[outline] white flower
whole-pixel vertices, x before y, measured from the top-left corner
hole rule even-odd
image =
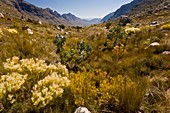
[[[56,72],[52,73],[53,74],[47,76],[43,79],[39,81],[38,82],[33,88],[32,93],[32,97],[31,99],[34,105],[40,108],[40,107],[44,107],[54,98],[62,95],[63,91],[64,93],[63,87],[68,86],[70,82],[67,77],[64,77],[58,76],[57,72]]]
[[[141,29],[132,27],[130,28],[125,29],[126,34],[128,34],[140,32],[140,30]]]
[[[18,34],[18,31],[15,29],[7,29],[7,31],[13,34]]]

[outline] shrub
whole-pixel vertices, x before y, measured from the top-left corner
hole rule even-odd
[[[110,27],[112,23],[111,22],[107,22],[106,25],[106,29],[110,29]]]
[[[106,80],[105,80],[101,83],[100,92],[102,93],[102,97],[101,95],[100,100],[101,108],[105,110],[120,112],[134,112],[139,111],[144,101],[144,98],[147,87],[147,80],[145,79],[143,79],[139,81],[133,81],[129,78],[127,76],[127,78],[120,75],[116,76],[118,77],[111,77],[110,79]]]
[[[71,47],[69,48],[63,47],[63,46],[65,42],[64,40],[64,43],[55,43],[57,47],[57,51],[58,55],[60,58],[61,63],[67,66],[67,68],[74,71],[78,71],[78,69],[82,67],[79,65],[83,62],[87,61],[89,58],[90,54],[92,50],[92,48],[90,44],[86,44],[82,39],[81,41],[76,43],[77,44],[71,44]],[[62,42],[63,38],[59,38],[62,40],[59,42]],[[56,41],[56,40],[53,42],[58,42],[60,41]]]
[[[162,28],[160,29],[167,30],[165,29],[170,30],[170,24],[166,24],[160,27]]]
[[[61,29],[65,29],[65,25],[62,24],[57,26],[61,28]]]
[[[14,34],[18,34],[18,31],[15,29],[7,29],[8,32]]]
[[[59,73],[52,73],[52,75],[49,75],[47,76],[43,79],[39,81],[38,82],[33,88],[31,92],[32,92],[32,97],[31,99],[33,103],[33,105],[38,107],[39,108],[44,107],[51,101],[55,98],[57,98],[57,97],[62,95],[63,91],[63,87],[68,86],[70,81],[69,81],[67,77],[63,77],[59,75],[57,74]]]
[[[169,100],[167,100],[165,93],[165,83],[169,80],[166,77],[156,76],[154,77],[153,77],[150,79],[149,86],[146,92],[144,99],[145,100],[143,106],[143,110],[146,112],[151,112],[155,111],[156,112],[167,112],[166,108],[165,110],[166,106],[166,102],[167,104]]]
[[[21,60],[17,57],[16,56],[11,59],[7,59],[6,62],[3,63],[6,75],[2,75],[0,78],[0,101],[4,106],[5,107],[4,112],[6,112],[14,107],[18,107],[18,109],[24,107],[25,109],[28,108],[26,111],[29,109],[28,105],[36,110],[41,110],[45,109],[46,104],[47,105],[54,100],[58,101],[56,99],[56,98],[61,96],[63,92],[65,87],[69,85],[68,75],[68,71],[65,66],[64,66],[59,63],[56,65],[51,64],[47,64],[44,60],[34,59],[21,59]],[[15,106],[20,103],[23,103],[20,106]]]
[[[99,92],[98,88],[100,87],[100,82],[105,79],[106,79],[106,74],[108,73],[104,72],[100,71],[101,70],[91,71],[88,72],[85,70],[81,72],[80,71],[76,73],[72,73],[70,78],[71,82],[70,87],[71,85],[71,90],[73,94],[75,102],[76,105],[79,106],[85,106],[89,107],[95,111],[97,111],[98,105],[98,90]],[[93,106],[95,107],[92,107]]]
[[[126,34],[128,34],[128,35],[140,32],[140,30],[141,29],[137,28],[131,27],[133,28],[129,28],[125,29]]]
[[[0,35],[4,34],[3,33],[2,29],[0,27]]]
[[[100,70],[86,72],[88,71],[84,70],[83,72],[79,72],[75,74],[71,73],[71,90],[73,94],[75,102],[76,105],[81,106],[86,106],[90,108],[93,112],[105,111],[124,112],[132,112],[139,111],[144,102],[144,98],[147,88],[148,80],[145,78],[138,81],[133,81],[128,77],[124,77],[120,75],[116,77],[108,77],[106,72],[98,71]]]

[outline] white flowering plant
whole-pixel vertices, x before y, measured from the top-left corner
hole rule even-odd
[[[33,103],[33,105],[37,106],[38,108],[45,107],[49,102],[53,100],[53,98],[55,98],[62,95],[63,91],[64,91],[63,88],[64,86],[68,86],[70,82],[68,78],[67,77],[63,77],[60,75],[59,75],[55,72],[53,73],[51,74],[53,75],[49,75],[45,77],[45,78],[39,81],[38,82],[33,88],[31,92],[32,92],[32,97],[31,99]]]
[[[18,31],[15,29],[7,29],[8,32],[12,34],[18,34]]]
[[[129,28],[125,29],[125,33],[129,35],[132,34],[140,32],[141,30],[138,28],[130,27],[132,28]]]
[[[4,104],[2,100],[9,101],[11,105],[18,101],[27,100],[31,102],[33,106],[37,107],[35,108],[40,108],[44,107],[51,101],[57,97],[62,96],[63,90],[64,92],[64,87],[68,86],[70,82],[68,78],[68,71],[66,68],[66,66],[62,65],[59,63],[56,65],[52,64],[48,64],[43,60],[39,60],[38,58],[34,59],[33,58],[29,59],[21,59],[18,57],[14,56],[13,58],[10,58],[6,60],[3,64],[6,74],[0,76],[0,103]]]

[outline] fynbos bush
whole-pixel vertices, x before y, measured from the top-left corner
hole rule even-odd
[[[47,64],[44,60],[34,59],[33,58],[29,59],[21,59],[21,60],[17,57],[16,56],[11,59],[7,59],[6,62],[3,63],[5,71],[8,74],[0,76],[0,101],[4,106],[6,111],[18,103],[23,103],[28,102],[31,107],[37,109],[43,108],[53,100],[61,96],[63,92],[65,87],[69,85],[68,72],[68,71],[65,66],[64,66],[59,63],[56,65],[51,64]]]

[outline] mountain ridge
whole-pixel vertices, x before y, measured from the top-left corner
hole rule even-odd
[[[2,8],[3,12],[6,12],[4,13],[9,14],[15,17],[19,17],[24,16],[22,17],[29,18],[34,20],[38,20],[46,23],[59,24],[71,25],[73,24],[67,21],[63,18],[61,16],[57,11],[54,11],[49,8],[44,9],[36,6],[27,2],[23,0],[11,0],[5,1],[7,0],[1,0],[0,2],[2,3],[4,7]]]
[[[44,8],[38,7],[24,0],[11,0],[5,1],[7,0],[2,0],[0,1],[2,5],[0,5],[5,7],[1,8],[0,7],[5,14],[9,14],[13,16],[14,17],[19,18],[23,17],[27,19],[31,19],[41,21],[46,23],[59,24],[63,24],[69,26],[86,26],[91,24],[95,24],[98,22],[93,20],[87,21],[85,21],[85,20],[78,17],[70,13],[66,14],[62,14],[62,15],[56,11],[51,10],[53,9],[48,8]]]
[[[109,14],[104,17],[103,17],[101,22],[107,21],[110,20],[114,20],[122,15],[123,15],[129,11],[136,5],[140,3],[140,2],[144,0],[134,0],[131,2],[123,5],[114,12],[109,13]]]

